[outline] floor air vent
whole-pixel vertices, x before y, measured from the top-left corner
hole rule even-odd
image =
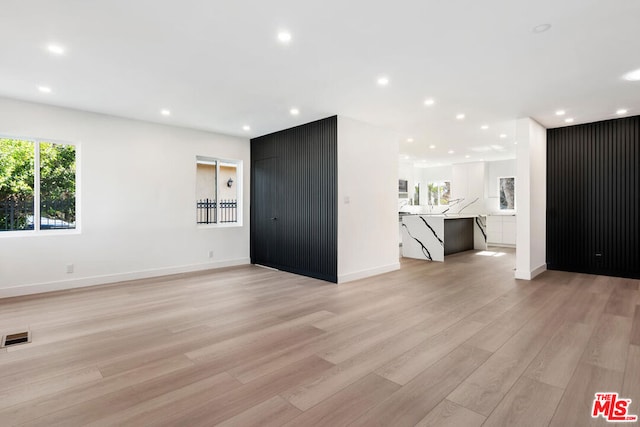
[[[19,333],[8,334],[2,337],[0,348],[2,348],[31,342],[31,336],[30,331],[17,332]]]

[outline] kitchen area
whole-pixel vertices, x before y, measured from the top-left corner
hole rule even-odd
[[[447,255],[468,250],[486,250],[492,246],[516,248],[516,162],[514,158],[509,160],[468,162],[442,166],[424,167],[408,162],[400,162],[398,197],[400,252],[403,257],[443,262]]]

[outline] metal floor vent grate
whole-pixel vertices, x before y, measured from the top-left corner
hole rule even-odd
[[[17,332],[19,333],[8,334],[2,337],[0,348],[8,347],[16,345],[30,343],[31,341],[31,335],[30,331]]]

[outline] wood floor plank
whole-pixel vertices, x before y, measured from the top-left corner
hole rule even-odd
[[[469,346],[463,345],[457,348],[446,357],[423,372],[388,398],[354,422],[352,426],[413,426],[419,422],[443,400],[449,392],[464,380],[468,375],[485,361],[490,356],[489,352]]]
[[[624,372],[627,359],[626,353],[629,345],[632,326],[632,319],[608,314],[603,314],[583,354],[582,361],[588,363],[605,368],[615,370],[620,372]]]
[[[616,286],[612,292],[605,309],[605,313],[625,317],[633,317],[636,303],[640,302],[637,297],[640,295],[639,291],[635,290],[625,289],[620,286]]]
[[[416,425],[416,427],[480,427],[487,418],[446,399],[442,401],[419,422]]]
[[[526,377],[521,377],[491,414],[483,425],[486,427],[509,426],[527,427],[544,426],[548,425],[563,395],[564,389],[548,385],[531,379]]]
[[[597,419],[592,418],[591,414],[595,393],[617,391],[621,389],[624,375],[620,372],[603,368],[586,363],[580,362],[563,396],[549,425],[555,427],[578,426],[600,426],[611,425],[601,418]]]
[[[485,325],[474,321],[463,321],[454,325],[442,332],[432,337],[430,337],[408,351],[376,370],[379,375],[397,383],[403,385],[407,383],[420,373],[445,356],[468,339]]]
[[[95,399],[100,399],[112,393],[117,393],[140,384],[148,384],[149,381],[167,376],[173,387],[178,387],[180,381],[190,377],[187,369],[194,366],[193,362],[181,354],[180,356],[156,361],[119,375],[107,378],[97,383],[91,383],[71,388],[53,395],[48,395],[17,405],[12,406],[4,410],[0,410],[0,418],[9,425],[19,425],[40,418],[45,418],[49,414],[71,408],[70,413],[75,412],[78,404]],[[206,370],[200,370],[197,375],[206,374]],[[171,377],[170,373],[179,373],[177,377]]]
[[[591,326],[579,323],[570,322],[560,326],[555,334],[543,348],[526,370],[524,375],[534,380],[560,388],[565,388],[570,380],[591,336],[592,330]]]
[[[176,405],[175,400],[170,407],[163,404],[158,408],[154,408],[153,415],[163,424],[198,426],[210,426],[224,421],[237,415],[270,398],[280,394],[285,390],[295,387],[304,382],[317,377],[335,365],[315,356],[311,356],[280,370],[223,393],[202,393],[183,398],[177,401],[181,406],[179,410],[171,407]],[[143,413],[127,420],[128,425],[140,425],[149,421],[149,414]]]
[[[640,346],[634,345],[630,345],[628,350],[627,361],[623,383],[621,397],[632,399],[632,404],[630,410],[631,414],[640,416]]]
[[[375,374],[370,374],[365,377],[333,395],[294,419],[285,426],[289,427],[302,426],[308,427],[317,426],[329,426],[336,427],[347,426],[360,416],[384,400],[400,388],[400,386]]]
[[[632,330],[630,339],[630,343],[634,345],[640,345],[640,305],[636,305],[634,312]]]
[[[425,339],[425,334],[409,330],[378,344],[367,351],[343,362],[326,371],[319,377],[298,387],[289,390],[280,394],[301,410],[306,410],[314,406],[372,372],[383,364],[403,353]]]
[[[252,407],[246,411],[231,418],[224,422],[216,425],[220,427],[278,427],[283,425],[300,414],[302,412],[296,408],[279,396],[274,397],[262,403]]]

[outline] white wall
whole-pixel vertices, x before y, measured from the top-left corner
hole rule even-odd
[[[11,236],[0,233],[0,297],[62,289],[150,276],[239,264],[249,263],[249,173],[250,145],[248,140],[216,134],[160,125],[0,98],[0,134],[67,141],[79,144],[80,193],[79,198],[81,230],[72,234]],[[230,228],[199,228],[195,223],[196,155],[243,160],[243,226]],[[75,264],[75,273],[66,274],[66,264]],[[215,252],[212,260],[207,256],[210,250]]]
[[[340,283],[390,271],[399,268],[397,199],[398,195],[398,156],[399,148],[397,136],[391,132],[358,121],[339,116],[338,121],[338,282]]]
[[[517,170],[516,181],[517,203],[517,240],[516,267],[515,278],[529,280],[546,270],[546,129],[530,118],[526,118],[517,120]]]

